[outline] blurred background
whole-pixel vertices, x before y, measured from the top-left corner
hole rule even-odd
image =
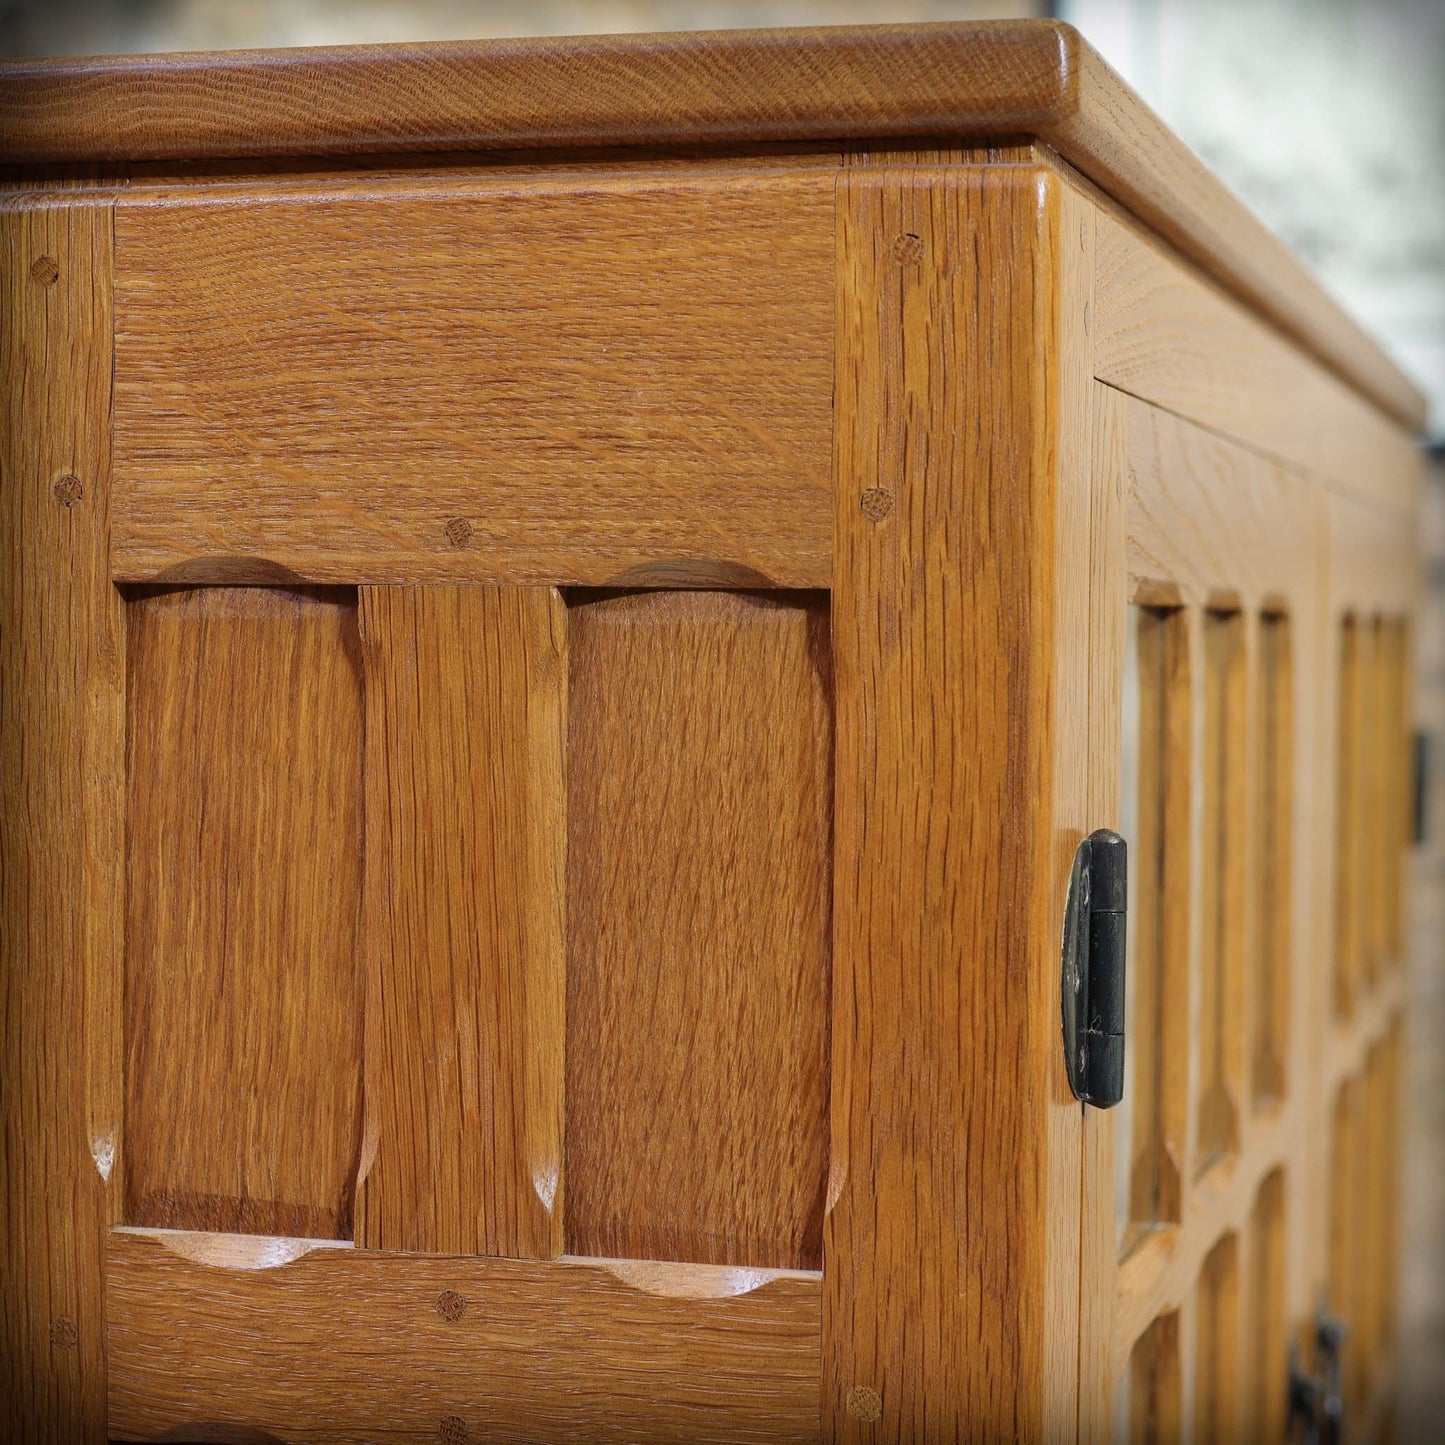
[[[1445,82],[1445,4],[1438,0],[990,0],[512,0],[0,0],[0,55],[20,57],[780,25],[893,22],[1053,15],[1076,24],[1123,76],[1289,244],[1362,323],[1385,343],[1431,398],[1432,477],[1422,530],[1424,577],[1430,594],[1419,629],[1419,723],[1434,739],[1426,842],[1415,854],[1416,974],[1411,1033],[1406,1170],[1406,1272],[1401,1340],[1405,1411],[1397,1438],[1408,1443],[1445,1438]]]

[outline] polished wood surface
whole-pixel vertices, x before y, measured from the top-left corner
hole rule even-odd
[[[1423,424],[1424,400],[1402,373],[1272,236],[1122,81],[1072,27],[1053,20],[465,42],[435,45],[9,62],[0,67],[0,164],[615,146],[725,145],[877,139],[1036,137],[1407,426]]]
[[[351,1237],[352,1189],[361,1123],[362,684],[354,592],[304,594],[276,589],[165,590],[132,601],[127,608],[128,792],[126,950],[126,1222],[137,1225],[311,1237]]]
[[[833,624],[837,686],[837,779],[835,928],[831,1178],[824,1238],[824,1411],[830,1439],[1038,1438],[1042,1435],[1047,1210],[1076,1206],[1078,1172],[1051,1201],[1043,1082],[1057,1062],[1057,959],[1036,946],[1051,918],[1045,713],[1050,683],[1051,516],[1046,434],[1035,432],[1029,378],[1039,362],[1036,317],[1049,303],[1050,271],[1041,254],[1043,175],[1031,166],[990,171],[856,169],[840,191],[837,547]],[[1051,1027],[1038,1031],[1027,998],[1052,995]]]
[[[688,593],[673,590],[596,598],[580,593],[570,611],[569,934],[568,946],[566,1232],[568,1252],[723,1264],[819,1268],[828,1151],[830,904],[832,893],[832,683],[827,600],[815,594]]]
[[[561,1254],[565,928],[566,614],[555,589],[367,588],[361,589],[360,616],[366,679],[366,1127],[360,1162],[355,1233],[357,1244],[392,1250],[550,1258]]]
[[[807,171],[753,175],[725,169],[690,177],[628,174],[579,188],[575,181],[485,182],[425,193],[309,193],[280,203],[202,202],[126,208],[118,218],[116,449],[115,575],[126,580],[566,583],[821,586],[829,581],[832,177]]]
[[[3,182],[5,436],[0,441],[4,1035],[4,1425],[17,1438],[1104,1440],[1120,1427],[1269,1440],[1285,1353],[1327,1291],[1355,1317],[1345,1371],[1363,1442],[1389,1414],[1394,1337],[1407,722],[1418,470],[1398,378],[1064,27],[1045,25],[533,44],[11,69],[8,118],[108,96],[120,146],[194,120],[198,152],[251,134],[333,151],[13,166]],[[1060,939],[1069,866],[1082,835],[1118,820],[1130,795],[1132,1028],[1124,1107],[1083,1110],[1069,1092],[1059,1042]],[[468,154],[425,151],[426,110],[487,131]],[[394,117],[370,151],[337,152],[367,104]],[[565,129],[522,140],[543,109]],[[515,71],[532,91],[477,87]]]
[[[0,217],[0,758],[0,1226],[0,1435],[48,1442],[105,1441],[100,1249],[105,1227],[121,1219],[125,628],[120,597],[108,581],[109,438],[112,246],[109,209],[82,205]]]
[[[228,1239],[194,1234],[123,1230],[111,1234],[105,1259],[111,1434],[124,1440],[272,1438],[298,1442],[416,1442],[512,1439],[539,1442],[817,1442],[820,1281],[805,1273],[583,1260],[531,1262],[318,1247],[316,1241]]]

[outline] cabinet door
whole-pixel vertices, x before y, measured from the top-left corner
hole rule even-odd
[[[1316,1354],[1314,1317],[1326,1305],[1352,1326],[1342,1359],[1351,1438],[1367,1438],[1391,1301],[1400,923],[1405,796],[1405,664],[1411,567],[1404,527],[1332,497],[1309,476],[1142,401],[1102,385],[1097,396],[1098,460],[1122,506],[1114,604],[1124,615],[1117,695],[1118,824],[1130,847],[1125,1096],[1111,1113],[1089,1111],[1086,1126],[1084,1313],[1087,1420],[1095,1438],[1128,1442],[1286,1440],[1290,1345],[1304,1369],[1328,1371]]]

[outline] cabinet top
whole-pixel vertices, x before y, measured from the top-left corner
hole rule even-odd
[[[892,139],[970,141],[1035,139],[1045,144],[1402,423],[1418,431],[1426,408],[1416,388],[1306,271],[1070,26],[1051,19],[515,40],[0,62],[0,167],[598,147],[679,147]]]

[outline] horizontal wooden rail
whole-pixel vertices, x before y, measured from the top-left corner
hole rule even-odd
[[[1304,356],[1266,322],[1190,268],[1127,219],[1106,211],[1100,213],[1097,236],[1098,265],[1092,331],[1097,379],[1329,483],[1333,490],[1351,493],[1403,516],[1413,513],[1423,470],[1413,438],[1318,362]]]
[[[1371,1050],[1387,1033],[1404,1006],[1408,992],[1406,979],[1398,967],[1380,979],[1368,993],[1360,997],[1350,1018],[1333,1020],[1326,1035],[1323,1074],[1324,1097],[1331,1098],[1344,1079],[1360,1074]]]
[[[118,207],[115,233],[126,263],[117,273],[112,570],[117,581],[568,584],[826,587],[831,583],[834,175],[796,167],[756,177],[712,169],[706,175],[474,181],[410,192],[302,189],[260,205],[237,200]]]
[[[515,1439],[534,1441],[814,1441],[820,1436],[821,1277],[814,1273],[571,1258],[542,1262],[369,1251],[323,1242],[116,1228],[107,1241],[106,1288],[110,1435],[135,1440],[209,1429],[208,1438],[232,1438],[245,1429],[296,1442]]]

